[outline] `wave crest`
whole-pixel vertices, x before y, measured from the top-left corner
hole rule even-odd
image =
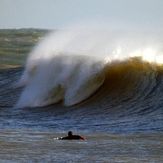
[[[153,73],[152,64],[143,61],[145,57],[143,52],[152,44],[152,47],[156,47],[152,40],[152,43],[148,36],[146,41],[139,39],[134,35],[129,34],[127,35],[114,31],[101,31],[95,30],[91,31],[71,30],[53,33],[51,34],[36,46],[32,52],[31,52],[27,61],[25,70],[19,82],[19,86],[25,86],[24,90],[17,104],[17,107],[30,107],[43,106],[63,101],[64,105],[68,106],[80,103],[81,102],[89,97],[103,85],[109,93],[117,92],[118,89],[124,92],[132,88],[134,93],[135,92],[142,88],[147,94],[149,84],[154,84],[155,80],[155,73]],[[152,50],[152,57],[156,58],[161,57],[160,52],[160,48],[154,50],[159,52],[158,56]],[[149,82],[149,77],[151,78],[152,82]],[[145,45],[141,46],[144,41]],[[137,58],[131,59],[133,57]]]

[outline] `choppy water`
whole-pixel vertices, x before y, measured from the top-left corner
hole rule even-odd
[[[40,106],[48,97],[51,99],[54,96],[40,96],[30,89],[34,84],[36,92],[40,89],[39,85],[48,91],[42,91],[38,94],[46,95],[49,90],[46,86],[48,84],[53,84],[53,89],[56,85],[52,77],[44,83],[35,83],[48,77],[53,72],[53,68],[57,68],[61,65],[65,65],[65,62],[57,62],[58,67],[48,67],[49,63],[55,62],[55,58],[50,58],[46,65],[43,59],[36,63],[36,75],[30,79],[30,83],[25,89],[21,87],[17,89],[16,84],[24,72],[24,67],[21,65],[25,63],[26,55],[37,42],[42,39],[46,31],[40,31],[39,30],[0,30],[0,39],[1,43],[0,48],[1,65],[0,76],[0,145],[1,149],[0,154],[0,161],[3,162],[94,162],[162,162],[163,142],[162,136],[163,132],[163,95],[163,70],[161,65],[153,64],[143,61],[139,58],[129,58],[119,62],[113,62],[102,67],[102,72],[105,77],[104,81],[93,76],[90,81],[88,78],[77,79],[78,75],[74,77],[79,81],[75,83],[78,93],[71,92],[67,95],[72,95],[71,101],[82,99],[79,104],[65,107],[63,103],[67,97],[62,95],[59,103],[56,104],[52,99],[49,105],[42,107],[29,107],[26,104],[37,106],[34,102],[30,100],[29,96],[37,100],[39,96],[44,100],[39,101]],[[84,142],[70,141],[63,142],[52,138],[65,135],[69,129],[84,136],[88,139]],[[93,70],[87,65],[91,64],[97,73],[90,72],[98,76],[101,72],[101,62],[89,62],[82,67],[83,57],[78,60],[77,58],[74,68],[88,68],[83,71],[82,76],[87,71]],[[89,89],[90,95],[87,99],[83,98],[83,92],[89,88],[95,79],[97,90]],[[26,108],[14,107],[20,98],[19,106],[24,105],[24,99]],[[68,57],[67,68],[70,68],[70,61],[77,57]],[[60,83],[61,85],[64,78],[58,77]],[[26,68],[30,67],[30,58]],[[25,90],[28,94],[20,94]],[[80,92],[80,98],[75,98]],[[50,73],[41,72],[43,69]],[[65,72],[60,66],[60,71]],[[70,75],[77,72],[71,71]],[[86,81],[86,85],[83,85],[83,81]],[[94,64],[98,65],[100,64],[100,68]]]

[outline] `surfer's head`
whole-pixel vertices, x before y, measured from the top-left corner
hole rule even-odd
[[[72,131],[69,131],[68,134],[68,136],[72,136],[73,135]]]

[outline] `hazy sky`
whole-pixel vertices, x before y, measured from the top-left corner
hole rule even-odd
[[[158,27],[162,28],[163,24],[163,0],[0,0],[0,28],[22,28],[26,27],[45,28],[51,28],[51,29],[64,27],[65,25],[70,24],[74,22],[87,21],[103,21],[110,22],[114,21],[115,22],[120,22],[140,25],[145,26],[151,26]]]

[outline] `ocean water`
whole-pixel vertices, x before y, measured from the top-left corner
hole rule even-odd
[[[163,41],[161,35],[157,33],[139,31],[139,33],[106,30],[96,29],[75,29],[70,30],[50,32],[47,36],[48,30],[27,29],[11,30],[0,30],[0,148],[0,162],[126,162],[163,162],[163,108],[163,70],[162,49]],[[86,141],[63,141],[55,140],[54,138],[66,135],[69,130],[86,137]]]

